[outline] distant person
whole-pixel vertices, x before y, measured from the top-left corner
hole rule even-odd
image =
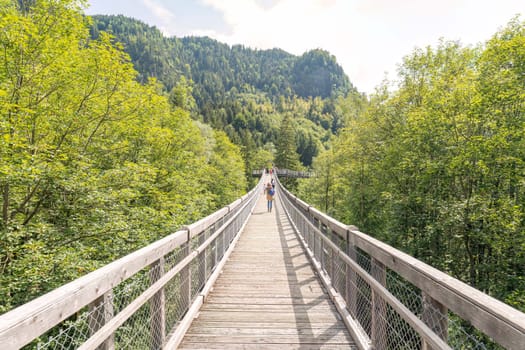
[[[266,191],[267,207],[267,211],[270,212],[272,211],[272,206],[274,198],[275,193],[275,189],[273,188],[271,183],[268,183],[266,186]]]
[[[275,179],[273,178],[272,177],[271,182],[272,188],[275,189]]]

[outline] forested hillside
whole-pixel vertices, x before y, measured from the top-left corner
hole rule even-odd
[[[234,88],[245,92],[260,91],[268,94],[273,101],[277,101],[282,96],[317,97],[326,98],[345,94],[353,88],[334,56],[323,50],[312,50],[298,57],[279,49],[265,50],[255,50],[240,45],[230,46],[206,37],[167,38],[156,28],[134,19],[122,16],[108,16],[98,15],[93,17],[92,37],[97,38],[101,30],[115,35],[116,40],[124,44],[124,49],[130,56],[140,75],[139,80],[144,83],[150,76],[162,81],[168,90],[174,87],[182,75],[195,82],[194,96],[200,106],[211,101],[222,102],[228,92]]]
[[[101,31],[110,32],[130,56],[135,67],[139,72],[139,81],[144,83],[151,77],[156,77],[179,103],[183,103],[193,111],[193,117],[210,125],[216,129],[225,131],[233,142],[242,146],[248,170],[258,165],[251,161],[258,150],[264,149],[271,151],[278,142],[279,126],[284,114],[293,114],[293,123],[297,133],[295,148],[301,159],[302,164],[308,166],[329,138],[343,126],[343,119],[336,107],[337,99],[350,93],[359,96],[358,92],[350,83],[334,56],[323,50],[312,50],[298,57],[279,49],[267,50],[255,50],[238,45],[232,47],[207,37],[165,38],[158,29],[133,19],[122,16],[95,16],[91,32],[95,39]],[[185,91],[191,89],[191,99],[178,98],[181,85]]]
[[[349,98],[343,104],[350,113],[347,125],[334,142],[331,149],[321,154],[313,164],[318,177],[305,183],[301,195],[324,211],[417,257],[520,309],[525,310],[525,35],[525,23],[515,19],[481,47],[464,47],[460,43],[443,41],[434,48],[417,49],[405,58],[400,68],[396,90],[387,82],[370,101],[367,109]]]
[[[108,36],[101,33],[95,41],[90,38],[88,19],[83,16],[76,0],[42,0],[35,2],[1,1],[0,12],[0,134],[0,312],[10,309],[152,242],[238,198],[247,190],[241,151],[224,133],[192,119],[189,110],[171,103],[160,84],[154,82],[141,84],[127,54],[115,47]]]

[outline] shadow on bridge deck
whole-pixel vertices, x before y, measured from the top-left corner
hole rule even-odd
[[[183,339],[179,349],[223,349],[320,349],[353,348],[354,343],[322,284],[317,277],[278,200],[272,213],[267,213],[265,197],[262,193],[242,235],[209,296]]]

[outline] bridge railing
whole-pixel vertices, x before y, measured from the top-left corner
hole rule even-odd
[[[410,256],[359,231],[356,227],[343,224],[321,212],[281,187],[278,192],[285,209],[327,287],[333,299],[354,337],[360,349],[501,349],[525,349],[525,314]]]
[[[271,172],[275,172],[278,176],[282,177],[297,178],[304,178],[315,177],[315,173],[310,171],[298,171],[286,169],[283,169],[274,167]],[[252,176],[254,177],[258,177],[266,173],[269,173],[270,169],[262,169],[258,170],[252,170]]]
[[[259,189],[259,184],[246,195],[214,213],[156,242],[0,316],[0,349],[98,349],[108,350],[118,348],[141,349],[160,349],[164,346],[176,346],[189,326],[193,317],[213,283],[254,207]]]

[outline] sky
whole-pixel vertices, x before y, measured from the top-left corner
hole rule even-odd
[[[256,49],[280,48],[294,55],[301,55],[308,50],[323,49],[334,55],[354,86],[360,91],[369,94],[386,78],[391,81],[396,79],[398,65],[417,48],[437,45],[440,39],[459,41],[465,46],[483,44],[515,17],[525,21],[525,0],[294,0],[88,0],[89,7],[85,11],[87,15],[102,14],[119,14],[138,19],[161,30],[167,36],[208,36],[229,45],[239,44]]]

